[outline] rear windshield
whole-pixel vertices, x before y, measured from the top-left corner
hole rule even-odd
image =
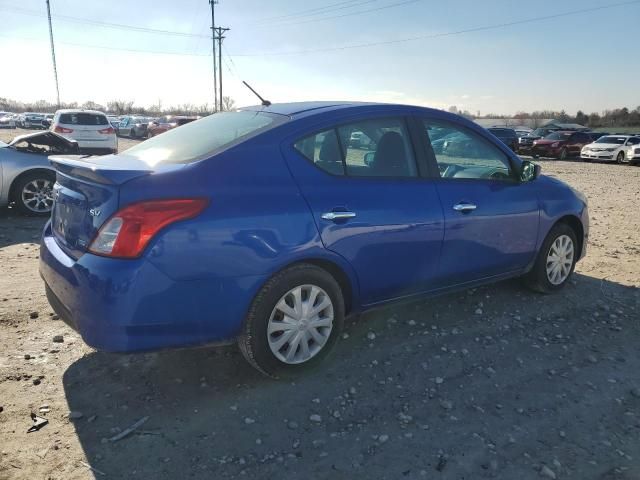
[[[168,131],[143,142],[125,151],[126,155],[133,156],[152,166],[161,163],[188,163],[198,160],[271,128],[285,121],[287,117],[261,112],[242,111],[238,112],[225,112],[214,114]]]
[[[60,119],[59,122],[63,124],[80,125],[107,125],[108,121],[105,115],[94,114],[88,113],[65,113],[60,115]]]
[[[595,142],[598,143],[615,144],[619,144],[621,145],[625,143],[626,139],[626,137],[604,136],[605,137],[601,137]]]

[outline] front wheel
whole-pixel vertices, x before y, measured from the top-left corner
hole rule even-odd
[[[566,148],[564,148],[560,151],[559,158],[561,160],[566,160],[566,159],[568,156],[568,152]]]
[[[625,159],[625,155],[623,151],[619,152],[616,158],[616,162],[619,164],[621,164],[623,163]]]
[[[300,264],[287,269],[277,274],[267,282],[253,300],[238,342],[241,351],[250,364],[266,375],[276,378],[297,374],[317,365],[330,353],[340,334],[344,323],[344,300],[340,287],[331,274],[321,268],[308,264]]]
[[[542,245],[533,268],[524,278],[525,282],[529,288],[542,293],[550,293],[562,289],[573,273],[579,253],[577,249],[578,244],[576,235],[573,229],[565,223],[559,223],[552,228]]]

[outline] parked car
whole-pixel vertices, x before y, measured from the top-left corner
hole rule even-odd
[[[372,142],[370,138],[362,132],[357,131],[352,133],[349,142],[349,146],[356,148],[367,148],[371,146]]]
[[[136,116],[125,116],[119,121],[118,132],[119,136],[128,137],[133,139],[138,138],[147,138],[147,129],[149,124],[153,119],[148,117]]]
[[[49,129],[51,125],[53,120],[54,114],[45,114],[41,123],[42,123],[42,127],[46,129]]]
[[[480,126],[460,116],[433,109],[398,105],[303,102],[217,113],[141,143],[118,155],[77,160],[61,157],[50,158],[58,173],[52,219],[45,227],[41,244],[40,271],[51,307],[91,345],[101,350],[129,352],[236,340],[249,362],[268,375],[292,374],[319,363],[340,337],[345,316],[399,300],[461,289],[523,275],[528,285],[540,292],[558,292],[571,277],[576,261],[584,256],[589,228],[586,198],[559,180],[540,175],[540,167],[519,157]],[[458,133],[471,148],[456,155],[434,154],[428,131]],[[347,146],[354,131],[364,132],[376,145],[370,152]]]
[[[519,138],[515,130],[508,128],[492,127],[487,130],[494,135],[515,152],[517,152],[518,148],[518,142]]]
[[[530,128],[525,126],[515,126],[517,127],[513,127],[513,128],[518,136],[518,138],[519,138],[523,136],[530,135],[533,131],[534,130]]]
[[[622,163],[628,160],[631,161],[635,153],[635,148],[640,146],[640,137],[627,135],[607,135],[601,137],[597,140],[584,146],[581,150],[581,158],[585,161],[597,160],[614,161],[618,163]]]
[[[531,149],[531,152],[534,158],[543,157],[550,157],[564,160],[571,156],[579,156],[583,146],[593,142],[590,136],[587,132],[567,131],[558,131],[552,133],[541,139],[535,140]]]
[[[53,131],[78,142],[81,153],[100,154],[108,154],[117,152],[118,144],[117,137],[114,129],[109,122],[105,114],[101,112],[92,110],[65,109],[56,111],[53,121],[52,126]]]
[[[605,136],[610,134],[607,132],[595,132],[589,131],[591,132],[587,132],[593,141],[595,141],[599,139],[600,137]]]
[[[177,127],[184,125],[193,121],[197,119],[197,117],[178,116],[165,116],[158,119],[151,121],[148,125],[148,130],[147,128],[149,138],[160,134]]]
[[[640,145],[636,144],[628,149],[627,156],[630,165],[636,165],[640,164]],[[640,138],[640,134],[639,133],[636,137],[636,138]]]
[[[76,142],[49,131],[28,134],[16,137],[13,141],[7,144],[0,141],[0,183],[0,206],[5,206],[13,202],[19,211],[25,214],[46,216],[50,214],[53,201],[53,186],[57,175],[48,160],[48,154],[73,154],[78,153],[78,146]]]
[[[14,115],[10,112],[0,112],[0,128],[6,128],[15,129],[16,127],[16,123],[14,117]]]
[[[18,127],[28,129],[33,128],[42,128],[42,121],[44,117],[44,114],[31,112],[27,112],[20,115],[18,122]]]

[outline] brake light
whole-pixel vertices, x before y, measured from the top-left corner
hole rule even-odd
[[[54,128],[54,132],[59,133],[72,133],[73,131],[73,129],[71,129],[59,126],[57,126]]]
[[[105,129],[98,130],[98,133],[103,134],[113,134],[115,133],[115,129],[111,127],[109,127]]]
[[[89,251],[99,255],[120,258],[135,258],[140,256],[153,237],[166,226],[176,222],[193,218],[200,214],[209,203],[206,199],[196,198],[194,199],[176,199],[147,201],[128,205],[114,214],[101,228],[89,247]]]

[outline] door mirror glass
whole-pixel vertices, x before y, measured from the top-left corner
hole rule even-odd
[[[522,182],[528,182],[537,179],[540,174],[541,169],[540,165],[539,165],[525,159],[522,163],[520,173],[520,178]]]

